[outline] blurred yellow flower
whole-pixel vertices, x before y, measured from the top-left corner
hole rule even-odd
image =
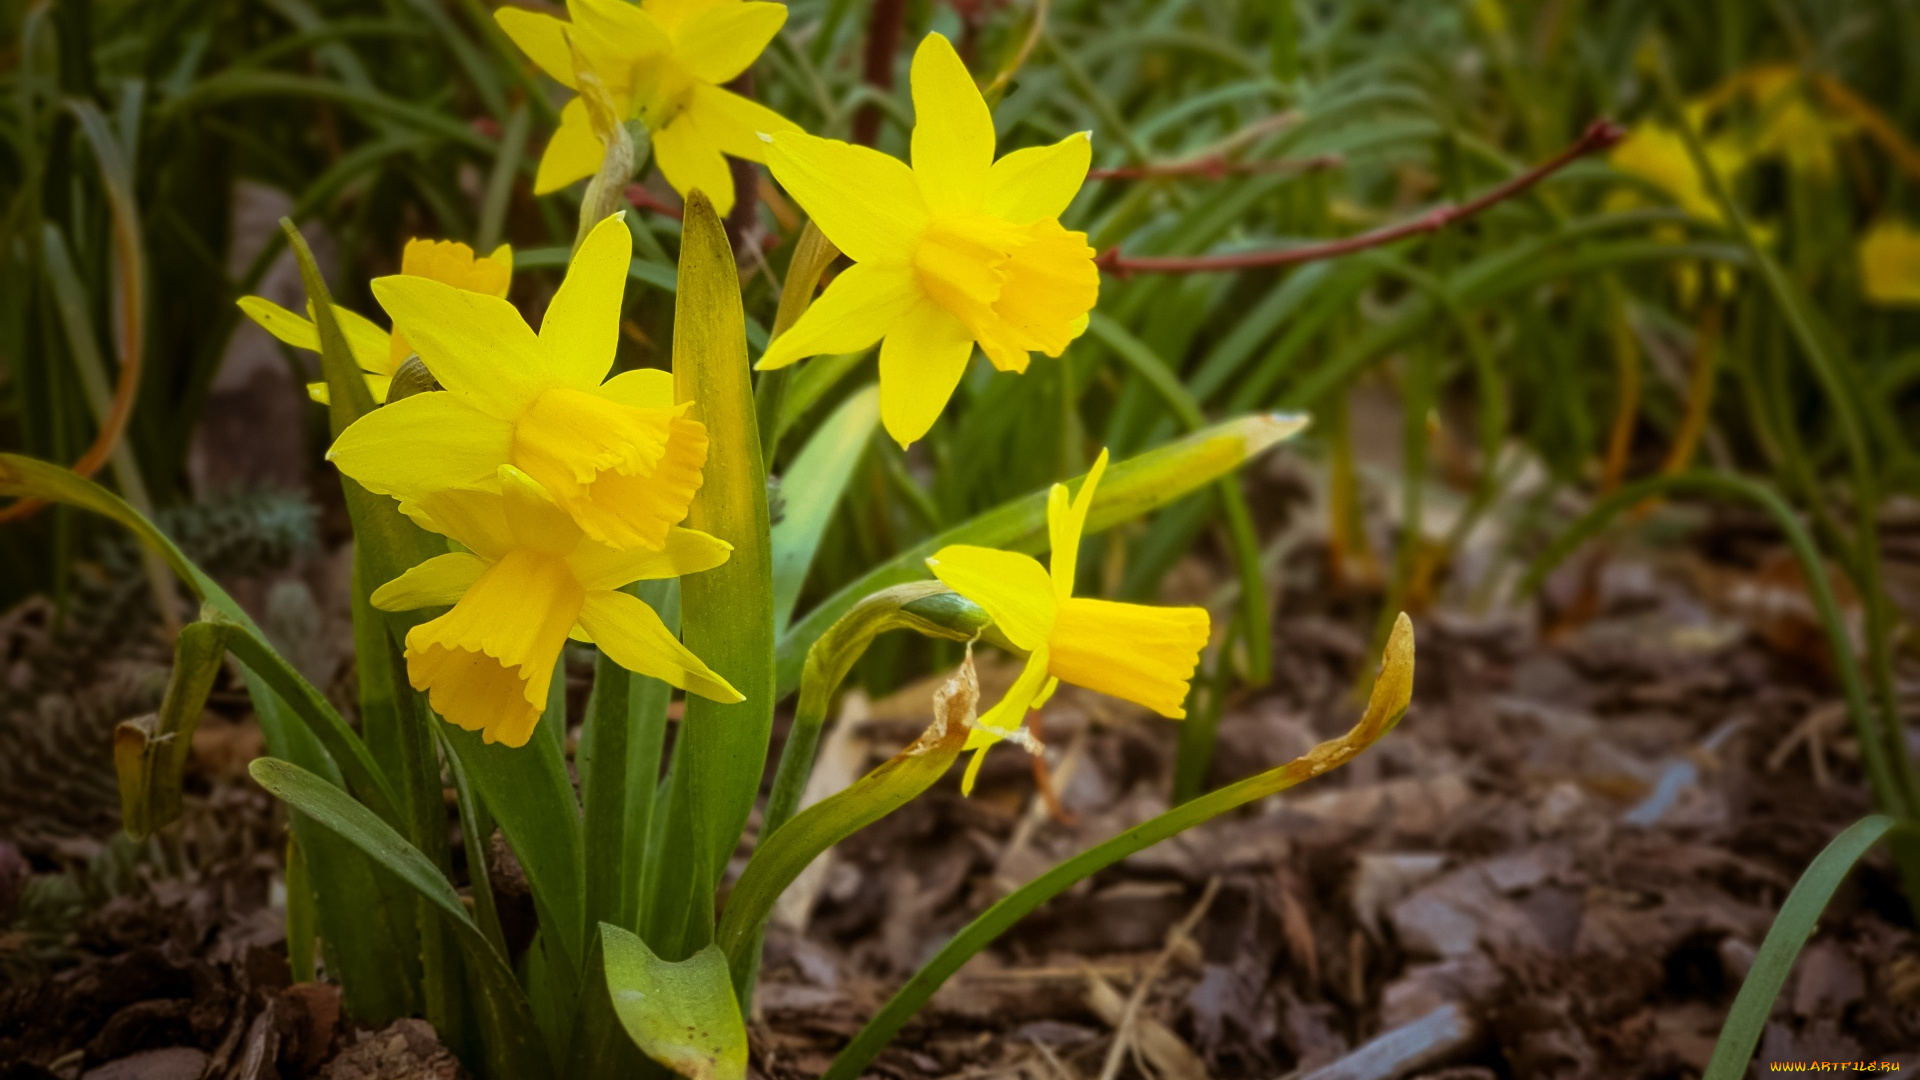
[[[413,395],[375,410],[346,428],[327,455],[338,468],[374,492],[396,496],[403,511],[416,516],[423,497],[439,489],[493,485],[499,465],[512,464],[543,486],[591,539],[619,548],[661,548],[702,482],[708,439],[703,425],[684,416],[692,403],[674,404],[671,374],[658,370],[630,371],[601,382],[614,361],[621,307],[631,256],[631,234],[617,213],[595,227],[574,257],[536,335],[512,305],[496,297],[460,290],[425,278],[394,276],[375,280],[372,291],[445,391]]]
[[[488,256],[477,257],[471,247],[460,242],[411,239],[403,249],[401,275],[429,278],[457,288],[505,298],[511,282],[513,257],[510,245],[502,244]],[[364,317],[335,304],[333,311],[348,347],[363,372],[375,402],[385,401],[393,375],[413,351],[401,335],[383,330]],[[320,352],[318,331],[311,319],[311,305],[305,318],[261,297],[248,295],[237,302],[243,313],[287,345],[313,352]],[[330,401],[325,381],[307,384],[309,397],[325,405]]]
[[[1005,738],[1024,738],[1022,723],[1027,709],[1041,707],[1061,681],[1132,701],[1171,719],[1182,719],[1190,681],[1211,628],[1207,611],[1197,607],[1166,608],[1072,596],[1079,546],[1094,493],[1109,458],[1104,450],[1089,472],[1076,497],[1070,500],[1065,484],[1054,484],[1049,493],[1050,570],[1027,555],[967,545],[948,545],[926,561],[941,582],[984,608],[1012,644],[1029,652],[1028,662],[1007,695],[975,723],[966,748],[977,751],[963,781],[963,791],[970,792],[988,747]]]
[[[800,130],[778,113],[718,85],[734,79],[754,62],[783,24],[788,11],[783,3],[736,0],[567,0],[568,20],[519,8],[501,7],[494,16],[501,27],[545,73],[577,93],[576,56],[601,81],[619,117],[640,119],[651,133],[653,153],[664,176],[680,194],[703,190],[723,218],[735,202],[732,179],[723,154],[763,163],[766,149],[760,134]],[[535,179],[535,194],[545,194],[597,172],[605,147],[594,133],[585,100],[577,96],[562,109],[560,126],[546,148]]]
[[[621,551],[589,540],[543,488],[514,467],[502,465],[495,490],[452,489],[426,494],[415,518],[467,548],[425,561],[373,592],[372,604],[386,612],[452,604],[450,612],[414,627],[407,635],[405,655],[410,684],[427,693],[434,711],[463,729],[481,731],[486,742],[518,747],[528,741],[546,705],[552,673],[568,636],[592,643],[619,665],[723,703],[739,702],[743,696],[685,647],[646,603],[618,589],[632,581],[676,577],[724,564],[732,546],[703,532],[672,528],[660,550]]]
[[[1679,208],[1696,217],[1715,223],[1723,223],[1723,217],[1693,161],[1680,134],[1670,127],[1654,122],[1637,125],[1610,153],[1609,160],[1615,168],[1645,180],[1668,195]],[[1727,140],[1711,140],[1706,147],[1709,161],[1724,183],[1729,183],[1747,165],[1748,155]],[[1621,204],[1631,204],[1634,200],[1615,200]]]
[[[1862,286],[1867,299],[1877,304],[1892,306],[1920,306],[1920,231],[1897,219],[1886,219],[1874,224],[1861,241],[1859,251]]]
[[[884,339],[879,359],[882,419],[890,435],[904,446],[924,436],[953,394],[976,342],[999,370],[1023,372],[1034,349],[1056,358],[1085,329],[1100,280],[1085,233],[1063,229],[1058,219],[1085,181],[1091,154],[1088,133],[1077,133],[1049,147],[1019,150],[994,161],[996,139],[990,110],[949,41],[937,34],[928,34],[916,52],[910,72],[916,120],[911,142],[912,166],[868,148],[794,132],[772,133],[768,162],[775,176],[832,243],[856,262],[835,279],[799,321],[772,343],[758,367],[773,370],[814,354],[856,352]]]

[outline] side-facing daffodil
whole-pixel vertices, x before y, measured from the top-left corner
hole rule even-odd
[[[1027,710],[1043,705],[1062,681],[1133,702],[1171,719],[1183,719],[1189,683],[1210,630],[1209,614],[1200,607],[1168,608],[1072,596],[1078,550],[1093,496],[1108,460],[1104,450],[1071,501],[1065,484],[1054,484],[1049,493],[1048,513],[1051,571],[1027,555],[968,545],[948,545],[926,561],[940,581],[983,608],[1013,645],[1029,652],[1026,665],[1005,697],[976,722],[965,748],[977,751],[963,779],[963,791],[970,792],[988,746],[1019,734]]]
[[[618,117],[639,119],[650,131],[654,156],[664,177],[681,195],[702,190],[724,217],[735,202],[732,179],[723,154],[763,163],[766,149],[760,134],[800,129],[776,112],[719,86],[747,70],[786,21],[785,4],[752,0],[567,0],[568,19],[506,6],[496,12],[497,23],[544,72],[578,93],[576,61],[587,66],[604,86]],[[577,96],[562,109],[561,124],[541,158],[533,191],[542,195],[594,174],[601,165],[605,147],[594,133],[586,102]]]
[[[1859,253],[1863,290],[1870,301],[1882,305],[1920,306],[1920,231],[1897,219],[1886,219],[1874,224],[1860,242]]]
[[[476,256],[472,248],[460,242],[411,239],[403,249],[401,275],[427,278],[457,288],[504,298],[511,283],[513,257],[510,245],[502,244],[487,256]],[[364,374],[374,401],[385,402],[393,375],[414,351],[401,334],[383,330],[364,317],[335,304],[334,314],[352,355]],[[309,316],[304,318],[260,296],[245,296],[237,302],[243,313],[287,345],[313,352],[320,352],[319,332]],[[308,393],[313,400],[326,405],[330,399],[325,381],[307,384]]]
[[[924,435],[952,396],[976,343],[998,370],[1023,372],[1035,349],[1055,358],[1084,331],[1100,285],[1086,233],[1066,230],[1058,220],[1084,182],[1092,158],[1088,134],[1079,132],[1051,146],[1015,151],[995,161],[996,138],[990,109],[947,39],[930,33],[916,51],[910,74],[916,121],[911,140],[912,166],[874,150],[792,131],[770,132],[768,162],[775,177],[832,243],[853,260],[793,326],[772,343],[758,367],[772,370],[816,354],[854,352],[880,341],[881,416],[889,434],[904,446]]]
[[[618,213],[597,225],[577,252],[536,333],[507,301],[420,277],[394,276],[373,281],[375,295],[445,391],[411,395],[375,410],[346,428],[327,455],[339,469],[373,491],[398,497],[403,511],[415,515],[424,495],[437,489],[494,485],[499,465],[511,464],[541,484],[591,539],[619,548],[661,548],[701,484],[707,449],[706,428],[684,415],[692,403],[674,404],[671,375],[659,370],[631,371],[602,382],[615,357],[621,307],[631,255],[631,235]]]
[[[680,642],[646,603],[618,589],[632,581],[676,577],[724,564],[732,546],[703,532],[671,528],[660,550],[622,551],[591,541],[540,485],[512,466],[501,466],[495,490],[451,489],[429,493],[419,501],[417,519],[468,549],[430,558],[374,591],[372,604],[387,612],[450,604],[453,609],[408,631],[405,654],[409,680],[441,716],[464,729],[481,731],[486,742],[518,747],[526,743],[544,710],[554,666],[568,637],[590,642],[621,666],[726,704],[743,697]]]

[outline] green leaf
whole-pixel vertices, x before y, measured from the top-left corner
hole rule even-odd
[[[995,903],[958,933],[907,982],[836,1058],[821,1080],[855,1080],[900,1029],[963,964],[1027,914],[1075,884],[1137,852],[1217,816],[1289,788],[1347,763],[1394,728],[1411,701],[1414,672],[1414,642],[1411,623],[1403,613],[1397,620],[1364,714],[1347,734],[1325,742],[1290,763],[1194,799],[1063,862]]]
[[[682,636],[686,645],[745,696],[743,701],[727,705],[689,694],[682,722],[675,782],[684,786],[685,797],[670,801],[670,841],[693,843],[689,903],[706,903],[746,824],[762,778],[771,730],[773,701],[773,612],[766,480],[755,417],[737,270],[724,228],[706,198],[697,192],[686,201],[673,342],[675,395],[706,428],[710,445],[702,483],[684,524],[728,541],[734,549],[725,565],[682,580]],[[666,956],[682,957],[705,942],[707,920],[693,920],[679,935],[652,939]]]
[[[1827,845],[1795,884],[1774,921],[1729,1012],[1703,1080],[1738,1080],[1744,1075],[1775,1002],[1801,950],[1816,929],[1819,918],[1851,869],[1895,824],[1893,817],[1875,813],[1855,822]]]
[[[481,986],[482,1028],[487,1044],[491,1076],[501,1079],[552,1075],[527,999],[505,961],[468,916],[457,893],[430,860],[387,824],[335,786],[292,763],[263,757],[249,765],[250,774],[269,792],[305,814],[329,832],[348,842],[432,905],[455,936]]]
[[[784,518],[771,530],[775,633],[784,633],[822,538],[855,471],[868,448],[879,417],[877,384],[851,395],[816,432],[781,478],[780,490],[785,506]]]
[[[656,956],[638,936],[604,923],[600,928],[607,988],[620,1021],[636,1045],[651,1058],[690,1080],[744,1080],[748,1055],[746,1030],[730,983],[726,961],[718,947],[708,945],[683,962],[667,962]]]
[[[214,623],[194,622],[183,628],[176,639],[174,664],[158,716],[122,722],[116,729],[114,743],[115,762],[119,778],[124,830],[135,840],[142,840],[181,817],[181,778],[194,733],[226,651],[226,629]]]
[[[1140,516],[1217,479],[1248,460],[1306,427],[1306,417],[1289,414],[1260,414],[1222,422],[1109,467],[1098,489],[1085,527],[1088,536]],[[923,560],[947,544],[966,543],[1034,554],[1047,548],[1046,489],[998,507],[912,547],[848,585],[808,613],[780,638],[778,653],[778,693],[783,696],[798,685],[806,654],[813,642],[864,597],[889,586],[928,578]]]

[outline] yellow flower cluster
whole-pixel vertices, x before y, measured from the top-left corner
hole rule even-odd
[[[593,643],[618,664],[723,703],[741,695],[680,642],[649,607],[621,589],[635,581],[699,573],[727,561],[730,545],[682,525],[707,463],[708,437],[663,371],[630,371],[610,378],[631,251],[630,232],[618,214],[596,225],[578,249],[536,332],[505,299],[513,265],[508,247],[481,258],[463,244],[414,240],[405,249],[401,273],[372,282],[392,330],[337,307],[336,316],[380,406],[343,430],[327,456],[344,473],[450,543],[449,550],[376,589],[372,603],[386,611],[452,605],[406,635],[408,677],[446,720],[512,747],[528,741],[546,704],[553,670],[568,637]],[[854,261],[760,360],[763,370],[879,344],[881,411],[886,430],[905,447],[928,432],[954,392],[976,346],[999,371],[1024,372],[1034,350],[1055,358],[1084,331],[1100,285],[1088,238],[1058,220],[1085,181],[1092,155],[1087,133],[999,157],[988,105],[948,40],[929,34],[913,57],[911,165],[866,148],[817,137],[719,85],[747,68],[785,21],[784,5],[740,0],[567,0],[568,19],[504,7],[497,21],[544,71],[572,89],[591,75],[622,115],[646,124],[661,171],[683,193],[702,190],[724,214],[733,193],[724,154],[763,162],[831,242]],[[1072,596],[1077,554],[1107,458],[1103,451],[1074,499],[1061,484],[1050,491],[1051,569],[1023,554],[951,545],[926,561],[939,580],[984,607],[1027,661],[1018,682],[970,734],[969,791],[989,745],[1022,734],[1026,711],[1043,706],[1061,680],[1117,696],[1177,720],[1210,625],[1204,609],[1148,607]],[[542,158],[535,191],[549,191],[597,172],[604,151],[577,96]],[[318,351],[314,323],[254,296],[240,306],[286,344]],[[394,372],[416,354],[442,389],[387,399]]]

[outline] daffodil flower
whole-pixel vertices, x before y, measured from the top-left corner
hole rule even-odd
[[[513,255],[510,245],[502,244],[489,255],[478,258],[468,244],[412,238],[403,249],[401,275],[427,278],[457,288],[505,298],[511,282]],[[393,376],[413,351],[401,334],[383,330],[364,317],[335,304],[333,312],[351,353],[364,374],[374,401],[385,402]],[[292,347],[319,353],[320,344],[310,305],[305,318],[261,297],[248,295],[237,302],[242,311],[268,332]],[[310,398],[325,405],[330,399],[325,381],[307,384]]]
[[[1882,305],[1920,306],[1920,231],[1897,219],[1887,219],[1874,224],[1860,243],[1859,254],[1863,290],[1870,301]]]
[[[990,110],[949,41],[930,33],[916,51],[910,75],[916,118],[911,140],[912,166],[874,150],[792,131],[770,132],[767,161],[774,175],[831,242],[856,263],[833,281],[799,321],[772,343],[758,367],[772,370],[812,355],[859,351],[880,340],[881,415],[889,434],[904,446],[925,434],[953,394],[976,343],[998,370],[1024,372],[1034,349],[1056,358],[1083,331],[1098,294],[1098,274],[1085,233],[1066,230],[1057,220],[1085,181],[1091,154],[1088,134],[1079,132],[1051,146],[1019,150],[994,161],[996,139]]]
[[[1183,719],[1189,683],[1211,628],[1207,611],[1197,607],[1168,608],[1072,596],[1078,550],[1093,495],[1108,460],[1104,450],[1089,472],[1076,497],[1070,500],[1064,483],[1050,489],[1048,509],[1051,571],[1027,555],[967,545],[948,545],[926,561],[938,580],[982,607],[1014,646],[1029,651],[1027,662],[1007,695],[976,723],[965,748],[976,751],[963,780],[963,791],[970,793],[987,748],[1004,738],[1019,737],[1026,710],[1042,706],[1062,681],[1133,702],[1171,719]]]
[[[577,253],[536,334],[507,301],[422,278],[398,276],[375,279],[372,291],[445,391],[413,395],[376,409],[346,428],[327,455],[339,469],[373,491],[398,497],[403,511],[416,516],[422,498],[435,489],[494,485],[499,465],[511,464],[541,484],[592,540],[619,548],[661,548],[701,484],[707,449],[705,427],[684,415],[692,403],[674,403],[671,375],[659,370],[630,371],[601,382],[614,360],[632,239],[619,213],[596,225]]]
[[[767,107],[722,88],[754,62],[783,24],[788,13],[784,3],[732,0],[567,0],[568,20],[513,7],[498,8],[495,18],[504,31],[547,74],[577,93],[576,55],[604,85],[618,116],[642,120],[651,135],[653,154],[668,182],[683,196],[699,188],[724,218],[734,203],[733,181],[723,154],[763,163],[766,150],[759,134],[800,129]],[[562,110],[560,127],[546,147],[537,171],[534,192],[541,195],[596,173],[605,147],[594,133],[585,101],[576,95]]]
[[[514,748],[525,744],[543,712],[556,662],[568,636],[592,643],[619,665],[719,702],[739,702],[743,696],[682,644],[647,604],[618,589],[634,581],[675,577],[710,569],[727,561],[732,546],[704,532],[672,528],[660,550],[623,551],[591,541],[540,485],[512,466],[500,466],[497,490],[448,489],[423,496],[417,518],[467,548],[427,560],[374,591],[373,606],[390,612],[452,603],[452,610],[408,631],[405,654],[410,682],[447,721]]]

